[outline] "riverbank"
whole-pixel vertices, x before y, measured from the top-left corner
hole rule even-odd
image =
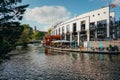
[[[57,48],[53,47],[49,47],[48,48],[52,50],[50,51],[59,52],[74,52],[85,53],[89,53],[100,54],[98,53],[105,54],[120,54],[120,52],[118,51],[114,51],[100,50],[93,50],[85,48],[81,49],[77,48]]]

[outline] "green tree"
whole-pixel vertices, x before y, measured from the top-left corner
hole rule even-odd
[[[30,42],[33,38],[33,30],[29,25],[25,24],[23,24],[22,27],[23,27],[23,31],[22,34],[19,39],[17,43],[18,44],[22,44],[24,46],[22,47],[27,47],[28,42]]]
[[[37,40],[39,39],[39,32],[37,31],[35,32],[34,33],[34,39]]]
[[[42,38],[46,35],[45,34],[44,32],[38,32],[39,39],[42,40],[44,39]]]
[[[43,38],[45,35],[45,33],[40,31],[36,31],[35,33],[34,31],[34,39],[37,40],[43,40]]]
[[[48,29],[48,35],[52,34],[51,33],[51,29],[52,28]]]
[[[18,6],[17,4],[22,2],[22,0],[0,0],[0,57],[3,57],[14,48],[15,44],[20,36],[23,29],[19,22],[19,20],[22,20],[22,16],[24,13],[26,9],[24,9],[30,5],[20,5]]]
[[[18,44],[23,44],[24,47],[27,47],[27,43],[31,41],[33,38],[33,30],[29,25],[25,24],[23,24],[22,27],[23,27],[23,31],[21,36],[20,37],[18,41]]]

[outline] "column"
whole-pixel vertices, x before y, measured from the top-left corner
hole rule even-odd
[[[70,33],[70,41],[72,41],[72,33]]]
[[[108,15],[107,24],[107,38],[111,37],[110,36],[110,28],[109,30],[110,22],[110,6],[107,8],[109,9],[108,13],[109,11]]]
[[[87,33],[87,41],[90,41],[90,32],[88,28]]]
[[[72,47],[72,42],[71,44],[72,40],[72,33],[70,33],[70,47]]]
[[[89,26],[90,22],[90,18],[88,16],[86,19],[86,24],[85,29],[87,32],[87,41],[91,40],[90,39]]]
[[[107,20],[107,38],[111,37],[110,36],[110,35],[109,32],[110,34],[109,30],[110,32],[109,27],[109,20]]]
[[[97,20],[95,23],[96,28],[95,35],[95,41],[97,38]]]
[[[80,31],[78,31],[77,35],[78,39],[77,37],[78,41],[77,40],[78,43],[78,47],[80,43]]]

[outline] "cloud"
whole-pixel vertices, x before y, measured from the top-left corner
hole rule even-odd
[[[71,13],[64,7],[62,6],[44,6],[42,7],[36,7],[32,9],[31,8],[27,8],[25,15],[26,20],[33,21],[35,21],[41,24],[50,24],[65,20],[69,18],[70,18]]]
[[[120,6],[120,0],[112,0],[112,3],[118,5],[116,6]]]
[[[51,26],[47,25],[46,25],[44,26],[42,31],[49,31],[47,30],[51,28]]]

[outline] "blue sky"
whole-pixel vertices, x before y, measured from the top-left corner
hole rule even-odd
[[[47,31],[50,27],[51,25],[56,23],[57,22],[63,21],[74,17],[74,15],[78,15],[83,14],[90,11],[100,8],[108,4],[109,3],[113,3],[119,5],[115,8],[111,9],[111,11],[115,11],[116,13],[116,19],[119,19],[120,17],[120,11],[119,13],[120,9],[120,0],[23,0],[22,4],[30,4],[30,6],[28,7],[26,12],[22,21],[23,25],[25,22],[25,24],[29,24],[30,26],[34,28],[34,26],[37,26],[37,29],[41,31]]]

